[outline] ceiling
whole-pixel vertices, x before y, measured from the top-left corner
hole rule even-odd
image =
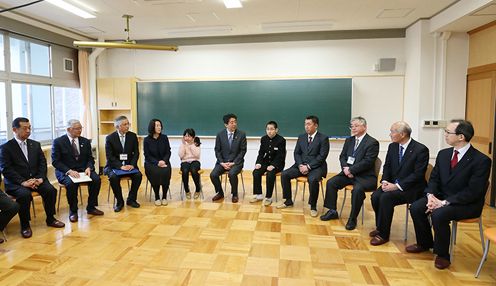
[[[64,0],[79,6],[91,7],[96,15],[94,19],[82,19],[46,2],[42,2],[15,10],[16,14],[32,18],[94,39],[117,40],[125,38],[123,14],[132,14],[130,39],[140,40],[214,36],[229,36],[294,32],[405,28],[419,19],[431,17],[459,1],[453,0],[242,0],[243,8],[237,9],[226,9],[222,0]],[[32,0],[0,0],[0,6],[6,8],[32,2]]]

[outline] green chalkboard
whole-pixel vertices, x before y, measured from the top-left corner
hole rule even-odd
[[[288,137],[295,137],[304,132],[304,118],[308,115],[317,115],[320,121],[319,130],[332,137],[340,137],[349,135],[349,121],[351,116],[352,78],[340,78],[338,79],[302,79],[280,80],[246,80],[222,81],[141,82],[137,82],[138,131],[139,135],[146,135],[149,121],[153,118],[159,118],[164,124],[165,134],[172,135],[182,135],[185,128],[194,128],[198,136],[215,136],[224,126],[222,119],[224,114],[233,113],[238,116],[238,128],[246,132],[247,136],[260,136],[265,134],[265,125],[267,121],[274,120],[278,123],[280,135]]]

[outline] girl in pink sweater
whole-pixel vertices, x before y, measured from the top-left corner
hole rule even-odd
[[[182,144],[179,149],[179,156],[181,160],[181,167],[183,184],[185,189],[187,199],[191,199],[191,196],[189,186],[189,174],[190,172],[196,188],[194,196],[194,200],[199,197],[201,189],[200,180],[200,175],[198,172],[201,166],[200,163],[200,155],[201,151],[200,146],[200,138],[196,137],[194,129],[188,128],[183,133]]]

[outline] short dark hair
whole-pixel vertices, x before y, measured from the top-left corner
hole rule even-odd
[[[151,120],[150,121],[148,127],[148,132],[149,136],[153,136],[155,133],[155,123],[158,122],[159,122],[162,127],[163,130],[163,125],[161,121],[161,120],[155,118]]]
[[[188,128],[184,130],[183,135],[184,136],[188,134],[189,136],[194,137],[194,142],[196,146],[200,146],[201,145],[201,141],[199,137],[196,137],[195,130],[191,128]]]
[[[273,127],[277,129],[278,127],[277,123],[274,121],[270,121],[268,122],[267,122],[266,126],[271,125],[275,126]]]
[[[305,120],[310,120],[315,124],[319,125],[319,118],[317,116],[313,115],[310,115],[306,117]]]
[[[14,119],[12,123],[12,128],[18,128],[22,127],[20,125],[21,122],[29,122],[29,119],[24,117],[18,117]]]
[[[455,133],[458,135],[464,135],[465,140],[466,142],[470,142],[470,141],[474,135],[474,129],[472,123],[469,121],[461,119],[455,119],[450,121],[452,122],[450,123],[458,123],[457,128],[456,126]]]
[[[237,116],[234,114],[230,113],[223,116],[223,118],[224,124],[228,124],[230,119],[233,118],[237,120]]]

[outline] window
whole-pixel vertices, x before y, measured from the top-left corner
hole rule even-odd
[[[83,113],[84,110],[82,94],[80,89],[74,88],[54,87],[54,99],[55,121],[55,137],[58,137],[66,133],[66,129],[68,120],[73,119],[77,119],[82,121]]]
[[[10,55],[11,71],[13,72],[20,73],[43,76],[50,76],[50,54],[48,46],[15,38],[10,38]]]
[[[32,126],[31,134],[30,138],[42,142],[52,140],[52,129],[51,114],[50,87],[46,85],[41,85],[21,83],[12,83],[12,108],[13,118],[22,117],[29,118]]]
[[[6,101],[5,84],[4,82],[0,82],[0,145],[6,142],[7,140],[7,133],[9,129],[10,131],[9,125],[7,121],[6,114]]]
[[[3,34],[0,34],[0,70],[5,70],[4,51],[4,43]]]

